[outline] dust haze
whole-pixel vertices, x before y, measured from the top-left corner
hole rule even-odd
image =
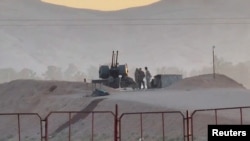
[[[113,50],[119,50],[119,55],[118,62],[121,64],[127,63],[129,68],[129,75],[133,77],[134,68],[147,66],[153,75],[161,73],[180,74],[186,77],[202,74],[212,73],[212,47],[215,46],[215,52],[216,58],[215,63],[216,73],[224,74],[234,79],[248,88],[250,87],[249,76],[250,61],[249,50],[249,10],[248,6],[250,2],[246,0],[211,0],[208,2],[204,0],[191,0],[187,2],[184,0],[177,1],[173,0],[163,0],[157,3],[147,6],[110,12],[101,12],[93,10],[77,9],[53,5],[36,0],[12,0],[0,2],[0,81],[2,83],[17,79],[36,79],[82,81],[85,77],[89,81],[98,77],[98,69],[99,65],[111,63],[111,54]]]

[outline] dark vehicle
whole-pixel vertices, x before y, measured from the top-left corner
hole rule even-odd
[[[99,68],[99,78],[100,78],[107,81],[102,81],[104,85],[106,85],[113,88],[123,88],[130,87],[134,88],[136,87],[136,83],[135,82],[132,78],[128,77],[128,68],[127,64],[119,65],[118,60],[118,51],[116,51],[116,54],[113,50],[112,54],[112,58],[111,65],[101,65]]]

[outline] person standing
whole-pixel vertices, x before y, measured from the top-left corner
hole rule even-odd
[[[139,75],[138,79],[139,85],[139,89],[143,88],[144,89],[145,89],[145,85],[144,81],[145,75],[144,71],[140,68],[139,69]]]
[[[138,82],[139,74],[139,69],[137,67],[134,74],[134,76],[137,88],[138,86],[139,88],[139,80]]]
[[[145,67],[145,71],[146,83],[148,89],[151,88],[151,83],[150,83],[152,76],[147,67]]]

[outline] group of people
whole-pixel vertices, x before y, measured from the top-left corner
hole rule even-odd
[[[151,81],[150,83],[152,76],[147,67],[144,68],[145,69],[145,73],[142,69],[142,68],[136,68],[135,72],[135,76],[133,77],[135,77],[135,81],[139,89],[143,89],[147,88],[147,89],[151,88]],[[146,86],[148,87],[145,87],[145,86],[144,77],[146,81]]]

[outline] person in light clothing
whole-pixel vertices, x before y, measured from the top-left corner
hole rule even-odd
[[[145,67],[145,72],[146,84],[148,89],[151,88],[151,83],[150,83],[152,76],[147,67]]]

